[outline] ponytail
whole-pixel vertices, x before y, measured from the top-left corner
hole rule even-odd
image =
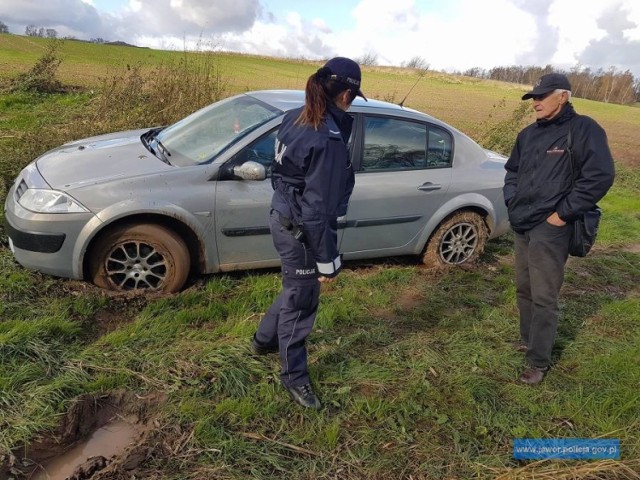
[[[333,103],[335,98],[344,91],[349,89],[349,87],[338,81],[331,79],[332,71],[326,67],[322,67],[308,78],[305,90],[305,96],[306,96],[304,108],[295,123],[301,125],[312,126],[314,130],[318,130],[323,121],[328,104]],[[357,94],[353,92],[353,99]]]

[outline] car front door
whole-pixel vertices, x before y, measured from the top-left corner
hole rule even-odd
[[[452,135],[442,128],[425,123],[392,117],[367,115],[362,118],[362,153],[360,161],[356,165],[356,180],[347,215],[340,223],[345,227],[341,249],[347,259],[412,253],[419,236],[429,218],[448,199],[451,180],[451,167],[453,155]]]
[[[215,216],[217,245],[220,269],[224,271],[242,268],[257,268],[278,265],[280,261],[271,238],[268,222],[268,216],[273,192],[270,179],[270,166],[274,158],[277,129],[273,129],[252,142],[227,162],[227,167],[241,164],[247,161],[255,161],[264,165],[267,171],[267,180],[253,181],[226,178],[218,181],[216,187],[216,203]],[[344,233],[341,229],[338,233],[338,243]]]
[[[280,260],[273,245],[268,223],[268,217],[273,191],[271,185],[269,172],[271,163],[274,157],[274,146],[277,129],[273,129],[252,142],[233,156],[221,170],[227,170],[248,161],[254,161],[263,165],[267,171],[267,179],[258,181],[246,180],[221,176],[216,185],[216,202],[215,213],[216,235],[220,270],[230,270],[277,265]]]

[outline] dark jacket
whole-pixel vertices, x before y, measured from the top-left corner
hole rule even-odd
[[[351,133],[353,118],[332,104],[326,113],[324,122],[317,131],[313,127],[300,125],[295,123],[303,108],[291,111],[286,114],[278,133],[276,144],[276,156],[272,166],[272,183],[274,190],[271,207],[304,231],[306,244],[313,250],[320,274],[333,277],[339,271],[341,264],[337,244],[337,218],[346,214],[349,199],[354,186],[354,174],[347,145]]]
[[[591,118],[576,113],[571,104],[566,104],[558,115],[550,120],[539,120],[523,129],[518,136],[510,157],[505,166],[507,171],[503,191],[511,225],[514,231],[522,233],[544,221],[555,211],[564,222],[571,222],[590,209],[606,194],[614,180],[614,166],[604,130]],[[575,168],[575,183],[572,187],[572,171],[567,146],[569,128],[571,128]]]

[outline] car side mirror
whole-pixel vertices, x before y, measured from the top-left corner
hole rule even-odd
[[[257,162],[253,161],[247,161],[240,165],[233,167],[233,175],[245,180],[260,181],[266,179],[266,171],[265,167],[261,164]]]

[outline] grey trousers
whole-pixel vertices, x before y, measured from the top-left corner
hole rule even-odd
[[[528,347],[525,360],[531,366],[544,368],[550,366],[552,350],[558,326],[559,312],[558,301],[560,290],[564,280],[564,270],[568,255],[568,246],[571,230],[568,225],[557,227],[545,221],[523,234],[515,233],[516,293],[520,319],[520,331],[521,339]]]

